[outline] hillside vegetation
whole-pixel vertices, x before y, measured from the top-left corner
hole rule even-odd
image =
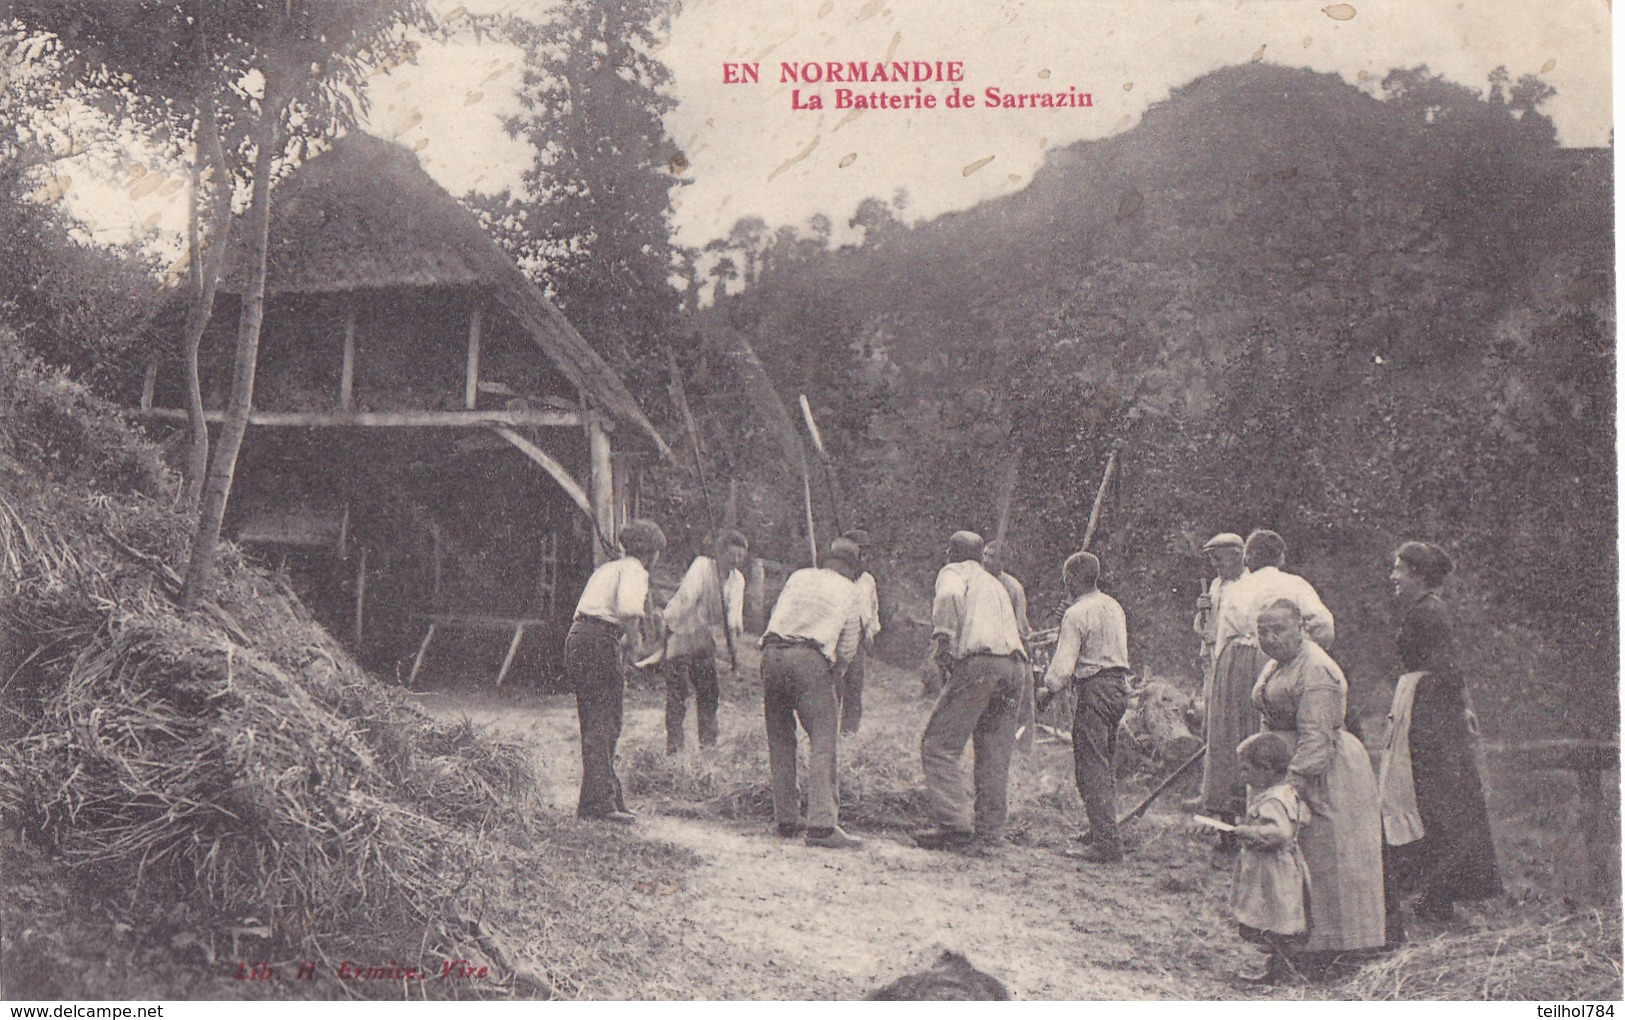
[[[746,250],[744,282],[704,313],[747,333],[789,405],[807,393],[832,452],[847,525],[859,518],[879,541],[893,603],[915,616],[947,533],[964,526],[992,534],[1008,465],[1020,461],[1009,526],[1017,567],[1044,612],[1059,601],[1058,562],[1080,543],[1108,450],[1121,443],[1120,466],[1094,546],[1106,563],[1105,586],[1127,607],[1138,665],[1193,678],[1189,609],[1202,574],[1198,545],[1215,531],[1272,527],[1288,538],[1290,566],[1311,578],[1339,619],[1337,652],[1366,711],[1383,710],[1396,664],[1387,574],[1393,547],[1414,536],[1444,543],[1461,566],[1451,587],[1483,716],[1492,732],[1617,732],[1617,643],[1611,153],[1559,149],[1540,106],[1550,91],[1533,77],[1478,93],[1415,69],[1390,73],[1382,101],[1334,77],[1259,63],[1215,72],[1176,90],[1129,132],[1056,150],[1023,192],[932,221],[906,226],[906,196],[861,207],[862,244],[829,251],[818,232],[735,230]],[[712,450],[743,493],[739,517],[769,555],[798,558],[799,487],[751,392],[731,369],[739,353],[713,340],[695,360]],[[820,484],[821,528],[832,518]]]

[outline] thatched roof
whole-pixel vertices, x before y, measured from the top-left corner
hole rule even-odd
[[[267,294],[322,293],[405,287],[474,286],[506,311],[584,395],[614,417],[645,432],[664,456],[670,452],[623,382],[534,283],[527,278],[470,213],[424,171],[413,153],[400,145],[354,131],[290,173],[273,191]],[[246,223],[234,230],[220,289],[238,294],[246,289],[251,264]]]

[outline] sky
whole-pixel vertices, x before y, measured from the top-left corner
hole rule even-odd
[[[1050,148],[1131,129],[1149,105],[1167,98],[1170,89],[1214,69],[1255,59],[1336,74],[1372,92],[1388,69],[1424,64],[1453,81],[1483,88],[1490,70],[1504,64],[1514,78],[1536,72],[1559,92],[1549,105],[1562,145],[1607,145],[1612,122],[1611,21],[1605,0],[1552,0],[1538,4],[1500,0],[1364,0],[1351,4],[1281,0],[990,0],[974,4],[934,0],[685,0],[657,54],[672,71],[676,106],[666,122],[689,183],[674,190],[674,226],[679,243],[697,246],[722,235],[741,217],[760,216],[773,228],[828,214],[841,232],[860,200],[907,193],[906,220],[932,217],[1025,187]],[[518,112],[521,53],[512,46],[455,36],[425,42],[414,60],[371,79],[366,129],[414,148],[428,172],[454,194],[516,187],[533,154],[525,143],[507,137],[502,120]],[[185,195],[172,170],[137,155],[124,166],[69,169],[42,195],[69,200],[107,241],[150,230],[176,235],[184,226]],[[780,83],[780,63],[959,61],[964,80],[919,83],[939,104],[931,110],[835,109],[837,84]],[[1019,93],[1088,93],[1088,108],[988,109],[985,89]],[[459,11],[544,14],[550,3],[512,0],[434,0],[440,15],[455,25]],[[757,84],[725,84],[726,65],[756,63]],[[911,83],[850,86],[855,93],[915,94]],[[948,108],[945,102],[956,86],[979,100],[974,108]],[[796,89],[804,106],[817,94],[824,109],[791,109]]]
[[[1482,88],[1491,69],[1504,64],[1513,77],[1537,72],[1559,92],[1549,107],[1563,145],[1607,145],[1612,119],[1610,15],[1604,0],[1555,0],[1541,4],[1450,0],[1365,0],[1352,4],[1282,0],[1028,0],[967,4],[933,0],[783,0],[771,5],[728,0],[686,0],[659,55],[672,71],[676,105],[667,128],[689,166],[690,183],[676,190],[674,223],[680,243],[698,245],[725,232],[740,216],[761,215],[770,225],[799,224],[822,212],[843,225],[862,198],[907,192],[906,219],[928,218],[1021,188],[1030,181],[1048,148],[1129,129],[1172,88],[1217,68],[1254,59],[1334,73],[1372,92],[1388,69],[1424,64],[1451,80]],[[426,169],[455,193],[514,185],[529,153],[501,133],[500,118],[517,110],[518,52],[508,47],[457,42],[425,47],[415,65],[401,67],[379,82],[371,128],[418,147]],[[954,83],[923,84],[940,102],[934,110],[835,110],[835,84],[780,84],[780,62],[961,61],[964,90],[983,99],[986,87],[1018,92],[1086,91],[1094,105],[1081,109],[949,109],[942,105]],[[723,84],[725,64],[757,63],[759,84]],[[820,94],[824,110],[792,110],[792,89]],[[913,93],[911,85],[855,85],[852,91]],[[528,5],[487,2],[484,9],[523,9]]]

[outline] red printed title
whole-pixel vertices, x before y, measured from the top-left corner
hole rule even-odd
[[[777,83],[791,86],[791,110],[883,110],[1092,108],[1092,95],[1073,86],[1043,91],[1015,90],[999,86],[967,87],[963,60],[907,61],[789,61],[777,63]],[[759,62],[723,62],[722,81],[728,85],[760,85],[762,70]]]

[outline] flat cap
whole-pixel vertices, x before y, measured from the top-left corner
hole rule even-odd
[[[1206,542],[1202,548],[1203,552],[1221,548],[1243,548],[1245,543],[1239,534],[1232,533],[1220,533],[1215,535]]]
[[[860,563],[861,555],[858,545],[847,537],[834,539],[830,544],[827,555],[828,560],[842,560],[855,568]]]

